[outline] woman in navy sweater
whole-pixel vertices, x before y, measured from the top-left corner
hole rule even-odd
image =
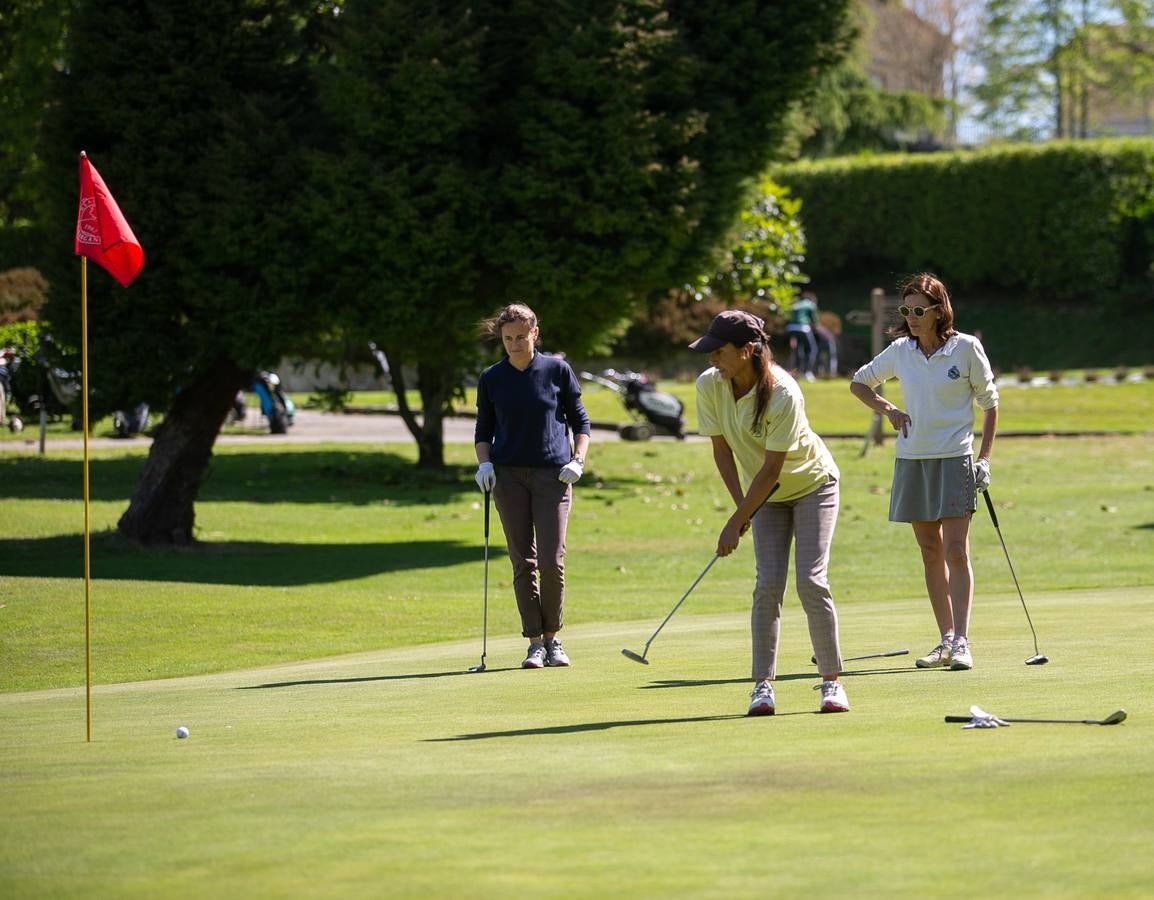
[[[513,587],[522,623],[522,635],[531,641],[522,668],[570,665],[570,661],[556,635],[563,627],[565,537],[573,484],[582,476],[591,424],[582,403],[580,386],[570,366],[561,358],[544,355],[537,350],[539,333],[536,314],[524,304],[511,304],[481,323],[484,332],[500,339],[506,357],[483,371],[478,382],[475,446],[479,466],[475,478],[482,491],[491,493],[500,517],[513,570]]]

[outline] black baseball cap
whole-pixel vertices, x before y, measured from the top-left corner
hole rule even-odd
[[[764,321],[756,316],[739,310],[727,310],[714,317],[706,333],[688,345],[691,350],[710,353],[728,342],[741,347],[750,342],[767,340],[764,330]]]

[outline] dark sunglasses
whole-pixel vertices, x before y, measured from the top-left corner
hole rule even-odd
[[[924,317],[927,311],[933,308],[937,308],[941,304],[933,304],[929,306],[916,306],[912,307],[905,305],[900,305],[897,310],[901,316],[906,317],[913,316],[919,318]]]

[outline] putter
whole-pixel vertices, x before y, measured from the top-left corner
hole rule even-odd
[[[1118,724],[1126,720],[1127,714],[1124,709],[1119,709],[1102,719],[1045,719],[1023,718],[1007,718],[1001,717],[1003,722],[1014,723],[1078,724],[1093,725],[1113,725]],[[965,723],[971,721],[973,716],[948,715],[943,720],[948,723]]]
[[[673,607],[661,623],[646,642],[642,653],[638,654],[628,649],[622,649],[622,654],[626,657],[641,664],[648,665],[647,655],[650,645],[673,615],[703,578],[719,557],[716,552],[709,562],[682,597]],[[775,484],[753,515],[755,515],[776,491],[779,485]]]
[[[843,662],[857,661],[876,658],[891,657],[906,655],[910,652],[907,647],[902,649],[896,649],[884,652],[875,653],[852,657],[843,659]],[[811,663],[817,664],[816,656],[811,656]]]
[[[1049,658],[1040,652],[1038,647],[1037,636],[1017,578],[1001,532],[993,503],[987,490],[982,492],[989,515],[1003,549],[1016,588],[1032,634],[1035,654],[1024,661],[1026,665],[1043,665],[1049,662]]]
[[[628,649],[623,649],[622,654],[631,660],[646,665],[650,664],[646,658],[650,645],[677,610],[717,560],[719,556],[715,554],[690,587],[672,609],[646,642],[642,654],[638,654]]]
[[[469,668],[468,672],[477,673],[486,671],[485,661],[487,646],[487,578],[489,554],[490,506],[491,491],[484,491],[484,551],[483,604],[483,640],[481,657],[478,665]]]

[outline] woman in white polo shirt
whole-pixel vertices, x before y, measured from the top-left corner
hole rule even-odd
[[[974,665],[968,638],[973,591],[968,534],[977,491],[990,486],[990,459],[998,418],[998,394],[990,364],[978,338],[955,331],[953,309],[946,287],[932,274],[922,273],[909,278],[900,289],[902,322],[890,332],[896,339],[854,375],[849,389],[861,402],[886,417],[897,434],[889,520],[910,523],[920,548],[929,598],[941,636],[938,644],[915,664],[922,668],[948,666],[954,670],[969,670]],[[899,379],[907,413],[876,393],[876,387],[890,378]],[[974,403],[983,410],[981,443],[976,461],[972,460]]]
[[[796,580],[822,682],[820,712],[845,712],[850,706],[838,676],[842,666],[837,615],[828,584],[828,564],[839,505],[838,468],[822,440],[810,430],[799,385],[786,371],[774,363],[761,318],[733,309],[715,316],[706,334],[690,344],[691,349],[709,353],[710,366],[696,382],[698,431],[712,438],[714,463],[736,507],[719,536],[716,554],[726,556],[736,548],[741,537],[752,523],[756,571],[751,618],[753,687],[747,715],[772,715],[775,711],[774,683],[782,606],[785,591],[791,543],[795,543]]]

